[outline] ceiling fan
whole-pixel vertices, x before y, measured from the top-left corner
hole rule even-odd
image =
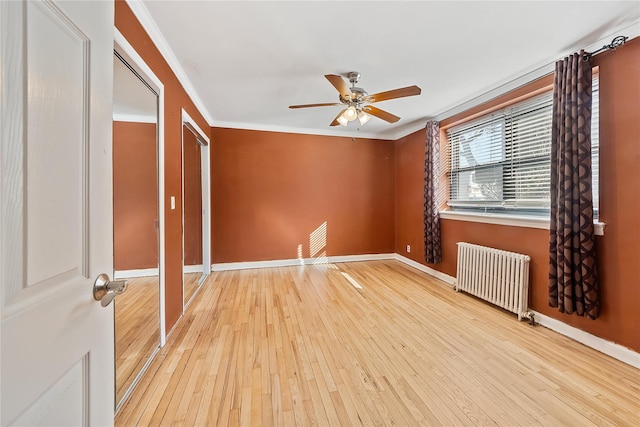
[[[369,104],[397,98],[412,96],[421,94],[421,89],[415,85],[369,95],[365,90],[356,86],[361,75],[359,72],[351,71],[346,76],[351,84],[351,89],[347,84],[341,75],[329,74],[325,75],[326,79],[340,92],[339,99],[340,103],[323,103],[299,105],[293,105],[289,107],[290,109],[342,105],[347,107],[340,112],[330,124],[330,126],[335,126],[340,125],[347,126],[348,122],[358,119],[363,126],[372,116],[377,117],[390,123],[395,123],[401,118]]]

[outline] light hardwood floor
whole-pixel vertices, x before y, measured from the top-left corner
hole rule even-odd
[[[198,283],[201,277],[202,277],[202,273],[183,273],[183,293],[184,291],[183,301],[186,306],[194,295],[198,287]]]
[[[143,277],[128,280],[126,291],[114,299],[115,307],[116,391],[116,403],[120,401],[153,352],[159,345],[159,300],[158,277]]]
[[[580,426],[603,425],[640,425],[640,371],[546,329],[518,322],[514,316],[463,294],[456,294],[449,286],[394,260],[319,266],[307,266],[212,273],[132,395],[116,416],[116,425],[320,426],[435,425],[559,425]],[[342,273],[347,273],[364,288],[357,291]]]

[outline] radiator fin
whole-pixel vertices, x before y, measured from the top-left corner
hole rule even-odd
[[[458,242],[457,279],[456,290],[465,292],[485,300],[518,315],[520,321],[528,309],[528,289],[530,256],[462,242]]]

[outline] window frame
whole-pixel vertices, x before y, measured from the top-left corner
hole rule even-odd
[[[551,73],[493,99],[441,120],[441,136],[440,151],[443,156],[440,161],[441,168],[444,172],[441,176],[440,194],[438,198],[440,206],[439,214],[443,219],[542,229],[549,229],[549,209],[543,209],[529,211],[522,209],[518,211],[511,210],[509,214],[502,210],[493,210],[481,207],[465,209],[459,206],[454,210],[450,207],[451,163],[451,154],[449,140],[447,134],[447,129],[480,119],[485,116],[489,116],[552,91],[553,87],[553,74]],[[594,227],[595,235],[603,236],[606,224],[598,219],[594,219]],[[593,73],[594,79],[599,79],[599,68],[594,66]],[[593,213],[599,214],[600,207],[599,202]],[[599,171],[601,166],[598,159],[598,180],[600,176]],[[594,187],[600,189],[599,181]],[[598,156],[600,148],[598,143]],[[598,82],[598,93],[600,88]]]

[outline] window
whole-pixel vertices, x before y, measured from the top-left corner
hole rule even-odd
[[[550,156],[553,94],[549,92],[460,125],[446,130],[450,148],[450,195],[448,204],[454,210],[466,210],[486,212],[548,215],[550,204]],[[598,199],[598,152],[599,146],[598,131],[599,99],[598,80],[594,75],[593,82],[592,123],[592,161],[594,214],[597,219]]]

